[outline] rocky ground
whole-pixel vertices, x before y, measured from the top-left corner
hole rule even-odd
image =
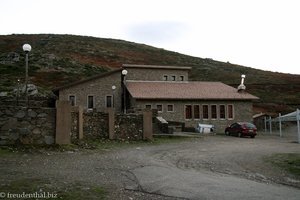
[[[206,173],[219,174],[230,177],[236,177],[242,180],[253,180],[254,182],[273,185],[285,185],[291,187],[294,192],[298,190],[300,195],[300,182],[299,178],[292,175],[268,162],[268,158],[274,154],[279,153],[300,153],[300,146],[296,142],[297,136],[278,138],[280,137],[266,134],[258,136],[254,139],[220,136],[206,136],[199,138],[195,138],[174,143],[161,144],[157,145],[140,144],[119,148],[89,150],[73,149],[63,152],[46,150],[35,152],[26,153],[22,152],[5,154],[0,156],[0,168],[1,184],[2,188],[12,188],[7,186],[17,181],[24,181],[39,180],[47,190],[56,191],[66,190],[71,187],[76,188],[80,191],[88,190],[96,186],[103,188],[106,192],[106,199],[186,199],[181,196],[173,196],[159,190],[154,191],[146,188],[139,179],[140,169],[147,169],[147,167],[164,167],[164,169],[179,169],[179,172],[190,173]]]

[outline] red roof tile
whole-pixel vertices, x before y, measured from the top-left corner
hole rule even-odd
[[[235,100],[254,100],[259,98],[246,92],[237,92],[237,89],[227,85],[220,82],[158,82],[136,81],[127,81],[126,86],[129,92],[133,98],[138,99],[198,99]]]

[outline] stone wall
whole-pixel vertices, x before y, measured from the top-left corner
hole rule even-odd
[[[108,115],[107,113],[92,111],[94,112],[87,112],[83,113],[83,137],[86,139],[93,139],[108,138]],[[75,140],[79,139],[79,116],[78,112],[72,112],[71,115],[71,141],[75,141]]]
[[[121,140],[143,140],[143,114],[115,114],[114,131],[114,139]],[[83,112],[83,138],[93,138],[91,139],[109,138],[109,128],[108,113],[94,111],[92,112]],[[71,140],[74,141],[78,139],[79,129],[79,123],[78,112],[72,112],[71,117],[72,115],[71,128]]]
[[[75,111],[71,112],[71,141],[73,142],[78,139],[79,139],[79,113],[77,112],[73,112]]]
[[[31,108],[27,109],[24,107],[16,107],[4,106],[0,108],[0,145],[13,144],[53,144],[55,141],[55,129],[56,125],[55,122],[56,112],[55,108]]]
[[[115,129],[114,133],[115,135],[115,139],[124,140],[142,140],[143,138],[143,115],[139,114],[117,114],[115,118]]]
[[[93,138],[108,138],[108,115],[107,113],[99,112],[87,112],[83,114],[83,129],[84,137]]]
[[[7,106],[5,107],[0,107],[0,145],[19,144],[55,144],[56,126],[56,108],[31,108],[27,109],[24,107],[11,107]],[[114,124],[114,139],[121,140],[143,140],[143,114],[139,113],[137,114],[132,113],[130,114],[116,114]],[[109,124],[108,113],[98,112],[94,111],[92,112],[87,112],[83,113],[83,137],[92,139],[109,138]],[[79,129],[79,116],[78,111],[71,112],[71,141],[74,141],[78,139]]]

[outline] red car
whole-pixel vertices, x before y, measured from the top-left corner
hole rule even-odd
[[[255,125],[251,123],[247,122],[236,122],[238,123],[234,123],[225,129],[225,135],[234,135],[240,137],[247,136],[251,136],[249,137],[254,138],[257,134],[257,129]]]

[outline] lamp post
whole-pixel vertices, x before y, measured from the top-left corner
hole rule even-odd
[[[28,99],[28,93],[27,88],[28,90],[27,86],[28,88],[27,84],[28,86],[28,55],[31,50],[31,46],[28,44],[24,44],[23,47],[23,51],[25,52],[26,56],[26,62],[25,77],[25,92],[26,102],[27,108],[29,104]]]
[[[16,93],[17,97],[17,106],[19,106],[19,99],[20,85],[20,79],[17,79],[17,95]]]
[[[124,69],[123,71],[122,69],[123,83],[123,102],[124,110],[124,114],[126,114],[126,86],[125,88],[126,84],[126,76],[128,72],[128,71]]]
[[[114,85],[112,86],[113,96],[112,100],[113,104],[112,103],[113,110],[115,107],[115,97],[114,93],[115,95],[116,86]]]

